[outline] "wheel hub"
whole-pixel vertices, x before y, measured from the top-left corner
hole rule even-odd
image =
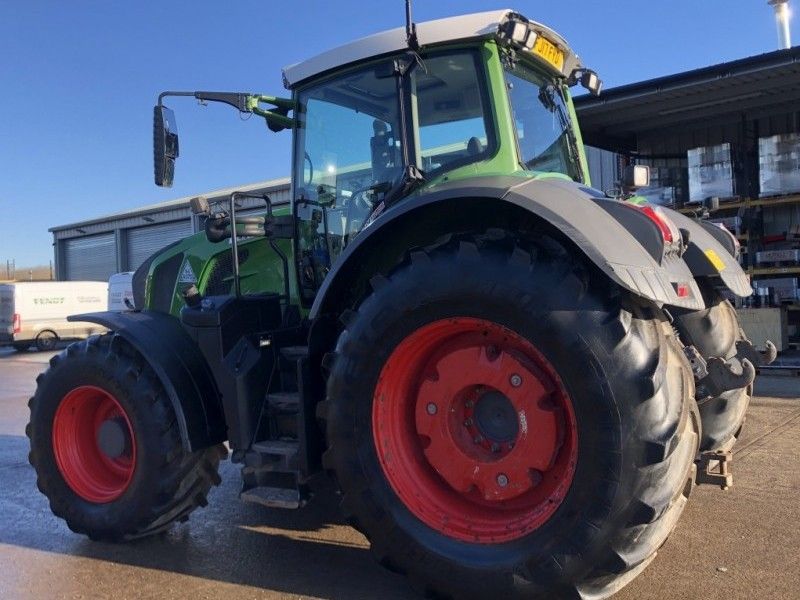
[[[121,405],[111,393],[94,386],[80,386],[67,393],[61,401],[54,416],[52,432],[52,443],[56,463],[66,483],[78,497],[89,502],[101,504],[114,501],[126,491],[133,477],[136,463],[136,446],[131,423]]]
[[[519,425],[518,416],[510,400],[501,392],[494,390],[490,390],[483,393],[475,404],[474,411],[474,419],[476,427],[481,434],[493,447],[512,442],[517,438],[519,431]]]
[[[103,421],[100,425],[97,431],[97,445],[100,451],[109,458],[114,459],[130,454],[130,438],[125,420],[121,417],[116,417]]]
[[[567,493],[574,471],[577,452],[577,434],[570,399],[551,365],[531,343],[511,331],[490,321],[466,318],[433,322],[411,334],[396,348],[385,365],[376,388],[373,410],[373,429],[379,460],[390,483],[413,513],[435,529],[458,539],[488,543],[518,538],[548,520]]]

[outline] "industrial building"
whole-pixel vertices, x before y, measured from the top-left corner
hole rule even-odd
[[[718,198],[720,208],[710,210],[710,218],[735,232],[742,246],[741,263],[751,277],[756,294],[738,308],[741,322],[757,346],[767,338],[774,340],[781,351],[798,344],[800,321],[800,46],[610,89],[598,97],[583,96],[575,101],[585,142],[615,153],[622,164],[643,164],[651,166],[651,187],[640,192],[655,203],[671,206],[685,213],[700,213],[707,198]]]
[[[50,228],[54,238],[55,272],[58,280],[108,280],[111,274],[134,270],[152,254],[166,245],[198,231],[200,223],[191,212],[189,202],[194,195],[66,225]],[[227,202],[230,194],[235,191],[240,191],[268,195],[273,202],[287,201],[289,197],[289,178],[284,178],[203,193],[210,203]],[[241,200],[242,207],[241,214],[263,210],[264,205],[261,201],[247,198]]]

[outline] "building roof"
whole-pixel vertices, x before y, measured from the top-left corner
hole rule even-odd
[[[259,191],[267,191],[287,188],[290,183],[290,178],[279,178],[255,183],[220,189],[148,205],[125,211],[121,211],[93,218],[88,220],[53,227],[48,230],[54,232],[77,228],[119,219],[137,217],[144,215],[163,212],[171,209],[187,207],[192,199],[199,196],[204,196],[210,199],[225,197],[236,191],[244,192]]]
[[[636,136],[639,132],[666,129],[679,125],[707,123],[709,119],[731,119],[743,113],[754,116],[796,111],[800,100],[800,46],[630,84],[608,89],[598,97],[580,96],[575,101],[584,141],[595,146],[621,151],[634,150]]]
[[[287,87],[292,87],[309,78],[333,69],[363,60],[402,51],[408,47],[404,26],[368,36],[322,53],[307,60],[285,67],[283,71]],[[424,22],[416,24],[418,42],[423,47],[456,41],[495,37],[500,26],[510,15],[519,14],[509,9],[476,13]],[[557,43],[567,54],[565,71],[569,72],[578,64],[578,60],[564,39],[554,31],[534,21],[530,21],[531,28],[545,33],[548,39]]]

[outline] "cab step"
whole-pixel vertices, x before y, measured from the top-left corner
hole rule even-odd
[[[284,346],[279,349],[281,357],[295,364],[297,360],[303,359],[308,357],[308,346]]]
[[[245,466],[267,471],[273,471],[287,473],[296,473],[298,470],[299,444],[297,440],[271,440],[254,443],[245,456]]]
[[[279,414],[295,414],[298,412],[300,403],[300,396],[299,392],[275,392],[267,395],[267,404],[272,410]]]

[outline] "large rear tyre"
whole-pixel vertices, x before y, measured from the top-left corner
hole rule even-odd
[[[65,351],[51,359],[49,369],[37,379],[38,388],[30,402],[31,420],[26,429],[32,447],[28,458],[36,471],[38,488],[49,499],[52,512],[65,520],[72,530],[98,540],[119,541],[150,535],[166,529],[174,521],[185,520],[192,511],[207,504],[206,497],[211,487],[220,483],[218,464],[225,451],[220,446],[189,453],[184,450],[173,408],[157,377],[141,356],[120,337],[111,333],[72,344]]]
[[[694,345],[703,358],[716,357],[728,360],[735,372],[741,373],[742,367],[737,354],[737,342],[747,339],[740,326],[735,309],[720,293],[705,282],[701,287],[707,308],[699,311],[676,311],[674,321],[683,342],[688,345]],[[740,435],[743,428],[747,410],[753,391],[753,385],[727,391],[718,396],[703,400],[698,404],[702,424],[701,451],[730,450]]]
[[[328,447],[323,460],[342,488],[342,506],[350,522],[367,536],[380,564],[407,574],[418,591],[455,598],[607,597],[642,571],[675,526],[692,486],[700,425],[693,415],[693,378],[669,323],[655,306],[641,303],[592,278],[582,264],[551,239],[524,248],[496,234],[445,243],[434,249],[413,253],[387,277],[374,278],[373,291],[355,310],[346,313],[328,383],[328,394],[318,413],[326,420]]]

